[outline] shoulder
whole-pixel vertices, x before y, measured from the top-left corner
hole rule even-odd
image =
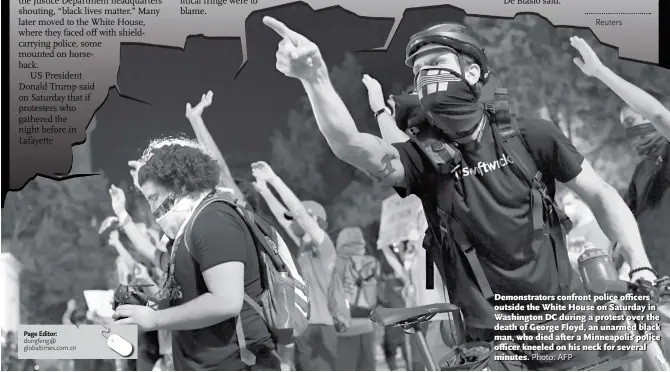
[[[518,117],[516,120],[521,134],[531,143],[528,144],[532,146],[533,140],[540,141],[555,138],[557,135],[564,136],[559,127],[550,121],[536,117]]]
[[[192,230],[193,234],[206,233],[215,233],[222,230],[235,229],[245,230],[245,223],[243,219],[235,209],[234,207],[224,202],[213,202],[202,209],[202,210],[193,222]]]

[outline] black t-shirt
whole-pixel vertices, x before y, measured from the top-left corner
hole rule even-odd
[[[228,262],[241,262],[245,264],[244,277],[245,293],[257,301],[262,293],[259,259],[252,237],[242,218],[233,208],[222,202],[217,202],[205,207],[193,225],[189,253],[182,240],[175,253],[175,280],[182,292],[182,297],[171,302],[170,306],[179,306],[209,291],[201,273],[212,267]],[[241,361],[236,333],[237,316],[217,324],[203,329],[180,331],[173,331],[173,357],[175,370],[243,370],[247,367]],[[250,351],[256,354],[264,354],[274,350],[275,346],[268,329],[260,315],[245,302],[241,312],[242,323],[247,345]]]
[[[666,143],[660,151],[643,159],[636,167],[625,199],[636,218],[647,254],[652,263],[670,262],[670,251],[666,250],[670,238],[670,229],[668,229],[668,221],[670,221],[670,143]],[[661,275],[670,275],[670,270],[665,266],[655,264],[655,268]]]
[[[461,149],[464,161],[461,172],[462,190],[455,198],[454,207],[469,213],[476,226],[462,226],[474,246],[489,283],[494,293],[505,295],[556,295],[560,293],[557,266],[551,242],[547,239],[542,247],[535,251],[532,246],[533,232],[529,187],[513,168],[515,159],[511,159],[494,140],[492,129],[487,123],[480,143],[473,148]],[[519,129],[529,147],[530,153],[551,194],[555,193],[555,181],[567,182],[575,178],[581,171],[582,156],[556,126],[546,120],[517,118]],[[452,302],[460,307],[469,327],[492,328],[496,325],[493,306],[486,301],[474,279],[470,277],[467,261],[453,249],[447,249],[440,252],[445,267],[445,280]],[[393,144],[398,149],[405,172],[405,188],[395,188],[402,197],[413,193],[421,198],[426,210],[436,210],[435,197],[437,193],[434,168],[428,159],[413,142]],[[577,273],[570,268],[569,274],[571,292],[581,292],[581,282]]]

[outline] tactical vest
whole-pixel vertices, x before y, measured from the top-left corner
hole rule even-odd
[[[426,215],[429,225],[424,246],[431,257],[432,248],[449,248],[444,244],[449,244],[462,252],[482,293],[487,300],[493,298],[493,293],[477,255],[476,248],[470,241],[466,228],[470,230],[478,228],[475,222],[470,215],[453,207],[456,182],[462,181],[458,172],[464,161],[459,150],[445,141],[442,131],[424,120],[423,122],[409,127],[406,132],[410,138],[425,154],[437,171],[437,196],[435,209],[426,208]],[[571,221],[556,205],[545,184],[526,143],[518,127],[515,110],[508,97],[507,88],[496,88],[493,102],[485,104],[492,130],[494,139],[514,161],[513,170],[525,180],[529,187],[534,234],[532,245],[536,251],[547,237],[551,237],[555,257],[561,294],[568,294],[570,265],[566,247],[564,243],[565,237],[572,227]],[[444,278],[444,262],[436,262],[438,268]],[[432,263],[429,257],[427,276],[432,277]]]

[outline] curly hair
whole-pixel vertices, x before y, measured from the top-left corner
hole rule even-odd
[[[150,180],[175,193],[184,194],[210,190],[214,190],[218,184],[221,171],[218,163],[213,156],[200,146],[197,142],[181,138],[167,138],[152,141],[141,157],[137,180],[140,185]]]

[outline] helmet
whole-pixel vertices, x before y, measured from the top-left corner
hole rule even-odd
[[[412,67],[415,59],[420,48],[427,45],[432,44],[447,46],[453,49],[457,52],[472,57],[481,69],[481,75],[480,79],[484,82],[488,79],[489,73],[489,68],[486,54],[483,47],[470,32],[468,28],[464,25],[456,23],[441,23],[418,32],[411,37],[406,48],[406,65]]]

